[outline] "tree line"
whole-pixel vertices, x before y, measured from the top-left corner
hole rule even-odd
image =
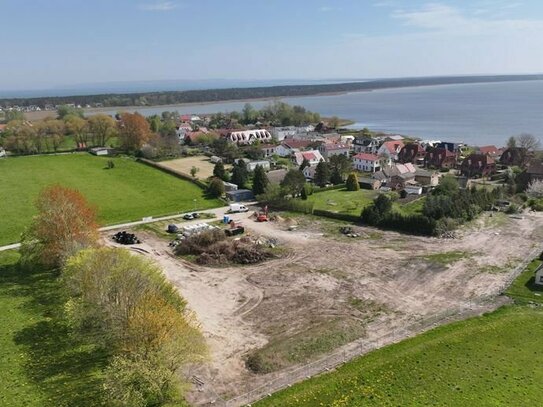
[[[43,267],[58,275],[64,289],[63,296],[66,300],[63,313],[57,322],[67,324],[70,333],[86,344],[92,345],[106,354],[107,363],[101,373],[103,403],[121,407],[159,406],[181,401],[183,392],[179,371],[189,363],[199,361],[206,357],[206,346],[194,317],[186,308],[186,303],[167,280],[157,265],[123,249],[100,247],[95,211],[79,192],[58,186],[51,186],[42,191],[37,201],[38,214],[23,236],[20,260],[28,267]]]

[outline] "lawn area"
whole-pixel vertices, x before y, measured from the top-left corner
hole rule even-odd
[[[181,158],[178,159],[161,161],[161,164],[175,170],[180,171],[186,174],[190,174],[190,171],[193,166],[199,169],[196,175],[197,178],[202,179],[206,179],[213,175],[213,171],[215,164],[211,163],[210,158],[206,156],[195,156],[191,157]],[[230,169],[232,165],[226,164],[225,169]]]
[[[48,272],[23,270],[17,266],[18,255],[15,251],[0,252],[0,310],[0,372],[0,405],[5,406],[49,407],[88,406],[103,406],[99,395],[101,390],[100,373],[106,360],[105,356],[92,346],[78,343],[68,335],[68,328],[62,319],[58,318],[63,309],[63,302],[58,279]]]
[[[314,202],[314,209],[323,210],[345,214],[354,215],[359,216],[363,208],[371,204],[373,200],[379,193],[378,191],[366,190],[362,189],[358,191],[348,191],[345,189],[339,189],[314,193],[308,197],[308,200]]]
[[[376,351],[350,362],[333,372],[307,380],[254,404],[259,407],[272,406],[357,406],[530,406],[541,405],[540,383],[543,378],[541,366],[541,338],[543,334],[543,310],[521,306],[509,306],[487,315],[441,327],[416,337]]]
[[[542,264],[542,260],[535,259],[525,269],[513,282],[506,292],[506,294],[514,299],[518,302],[526,302],[530,301],[543,303],[543,286],[535,285],[535,270]]]
[[[58,184],[79,190],[98,210],[99,220],[102,225],[138,220],[146,216],[156,216],[210,208],[223,205],[219,200],[205,199],[202,189],[188,181],[182,180],[125,157],[112,158],[96,157],[85,153],[64,155],[19,157],[0,160],[0,172],[2,179],[2,187],[0,191],[0,245],[18,242],[21,234],[35,213],[34,202],[39,192],[43,187],[53,184]],[[106,164],[109,159],[113,160],[115,168],[106,170]]]
[[[314,209],[323,210],[345,214],[359,216],[364,208],[372,203],[375,198],[379,195],[379,191],[361,189],[357,191],[348,191],[345,189],[337,189],[314,193],[308,197],[308,200],[314,202]],[[394,201],[393,208],[405,215],[409,215],[417,213],[421,213],[424,205],[424,197],[404,204]]]

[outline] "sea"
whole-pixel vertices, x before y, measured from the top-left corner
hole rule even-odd
[[[459,142],[475,145],[492,145],[502,146],[510,136],[525,133],[529,133],[543,140],[543,81],[527,81],[474,84],[463,84],[411,87],[351,93],[275,99],[294,105],[300,105],[325,117],[335,116],[353,121],[353,127],[417,137],[425,139]],[[128,109],[121,109],[125,111],[138,111],[144,115],[160,114],[163,110],[176,111],[182,114],[206,114],[241,110],[247,101],[224,102]],[[271,101],[249,101],[256,108],[261,108]],[[106,113],[115,114],[117,110],[111,110]]]

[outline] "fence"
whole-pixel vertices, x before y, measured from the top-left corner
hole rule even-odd
[[[347,345],[338,351],[313,362],[286,372],[280,376],[246,393],[227,400],[219,398],[214,401],[213,405],[223,407],[234,407],[246,405],[262,399],[274,393],[311,377],[333,369],[355,358],[387,345],[395,343],[443,324],[463,319],[496,309],[500,304],[492,294],[474,302],[468,300],[463,311],[450,310],[425,318],[415,319],[409,326],[393,330],[387,334],[371,339],[362,338]],[[501,294],[525,268],[530,261],[539,255],[543,246],[538,246],[531,251],[513,271],[499,290]]]

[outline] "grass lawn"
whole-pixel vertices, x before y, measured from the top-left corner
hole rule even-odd
[[[518,302],[526,302],[530,301],[543,303],[543,286],[535,285],[535,271],[543,262],[535,258],[513,282],[506,292],[506,294],[514,299]]]
[[[361,189],[357,191],[348,191],[345,189],[339,189],[313,193],[307,199],[315,203],[314,209],[325,210],[338,213],[358,216],[367,205],[368,207],[379,194],[379,191]],[[424,205],[425,198],[423,197],[405,204],[394,202],[393,209],[398,211],[406,215],[421,213]]]
[[[161,161],[161,164],[178,171],[184,172],[186,174],[190,174],[191,167],[195,167],[199,170],[196,175],[199,179],[206,179],[212,176],[215,164],[211,162],[209,157],[205,156],[191,156],[193,157],[180,158],[178,159]],[[224,168],[228,171],[231,167],[231,165],[226,164]]]
[[[0,310],[0,374],[0,405],[5,406],[49,407],[88,406],[103,406],[99,395],[101,390],[100,373],[106,360],[105,355],[97,351],[93,346],[79,343],[69,336],[67,326],[58,316],[64,307],[59,282],[51,273],[34,270],[22,270],[17,266],[18,255],[15,251],[0,252]]]
[[[221,206],[221,201],[206,199],[202,190],[191,182],[182,180],[124,157],[112,158],[97,157],[84,153],[65,155],[22,157],[0,160],[0,172],[2,179],[2,186],[0,190],[0,245],[19,242],[21,233],[28,224],[35,213],[34,202],[40,190],[44,187],[55,183],[78,190],[85,195],[89,202],[97,207],[100,221],[102,225],[138,220],[146,216],[156,216]],[[115,168],[106,170],[106,163],[110,158],[115,162]]]
[[[543,334],[543,310],[520,306],[503,308],[485,316],[444,326],[400,343],[378,350],[344,365],[336,371],[312,378],[252,405],[261,407],[270,406],[357,406],[530,406],[541,405],[540,383],[543,379],[543,370],[541,366],[541,338]]]

